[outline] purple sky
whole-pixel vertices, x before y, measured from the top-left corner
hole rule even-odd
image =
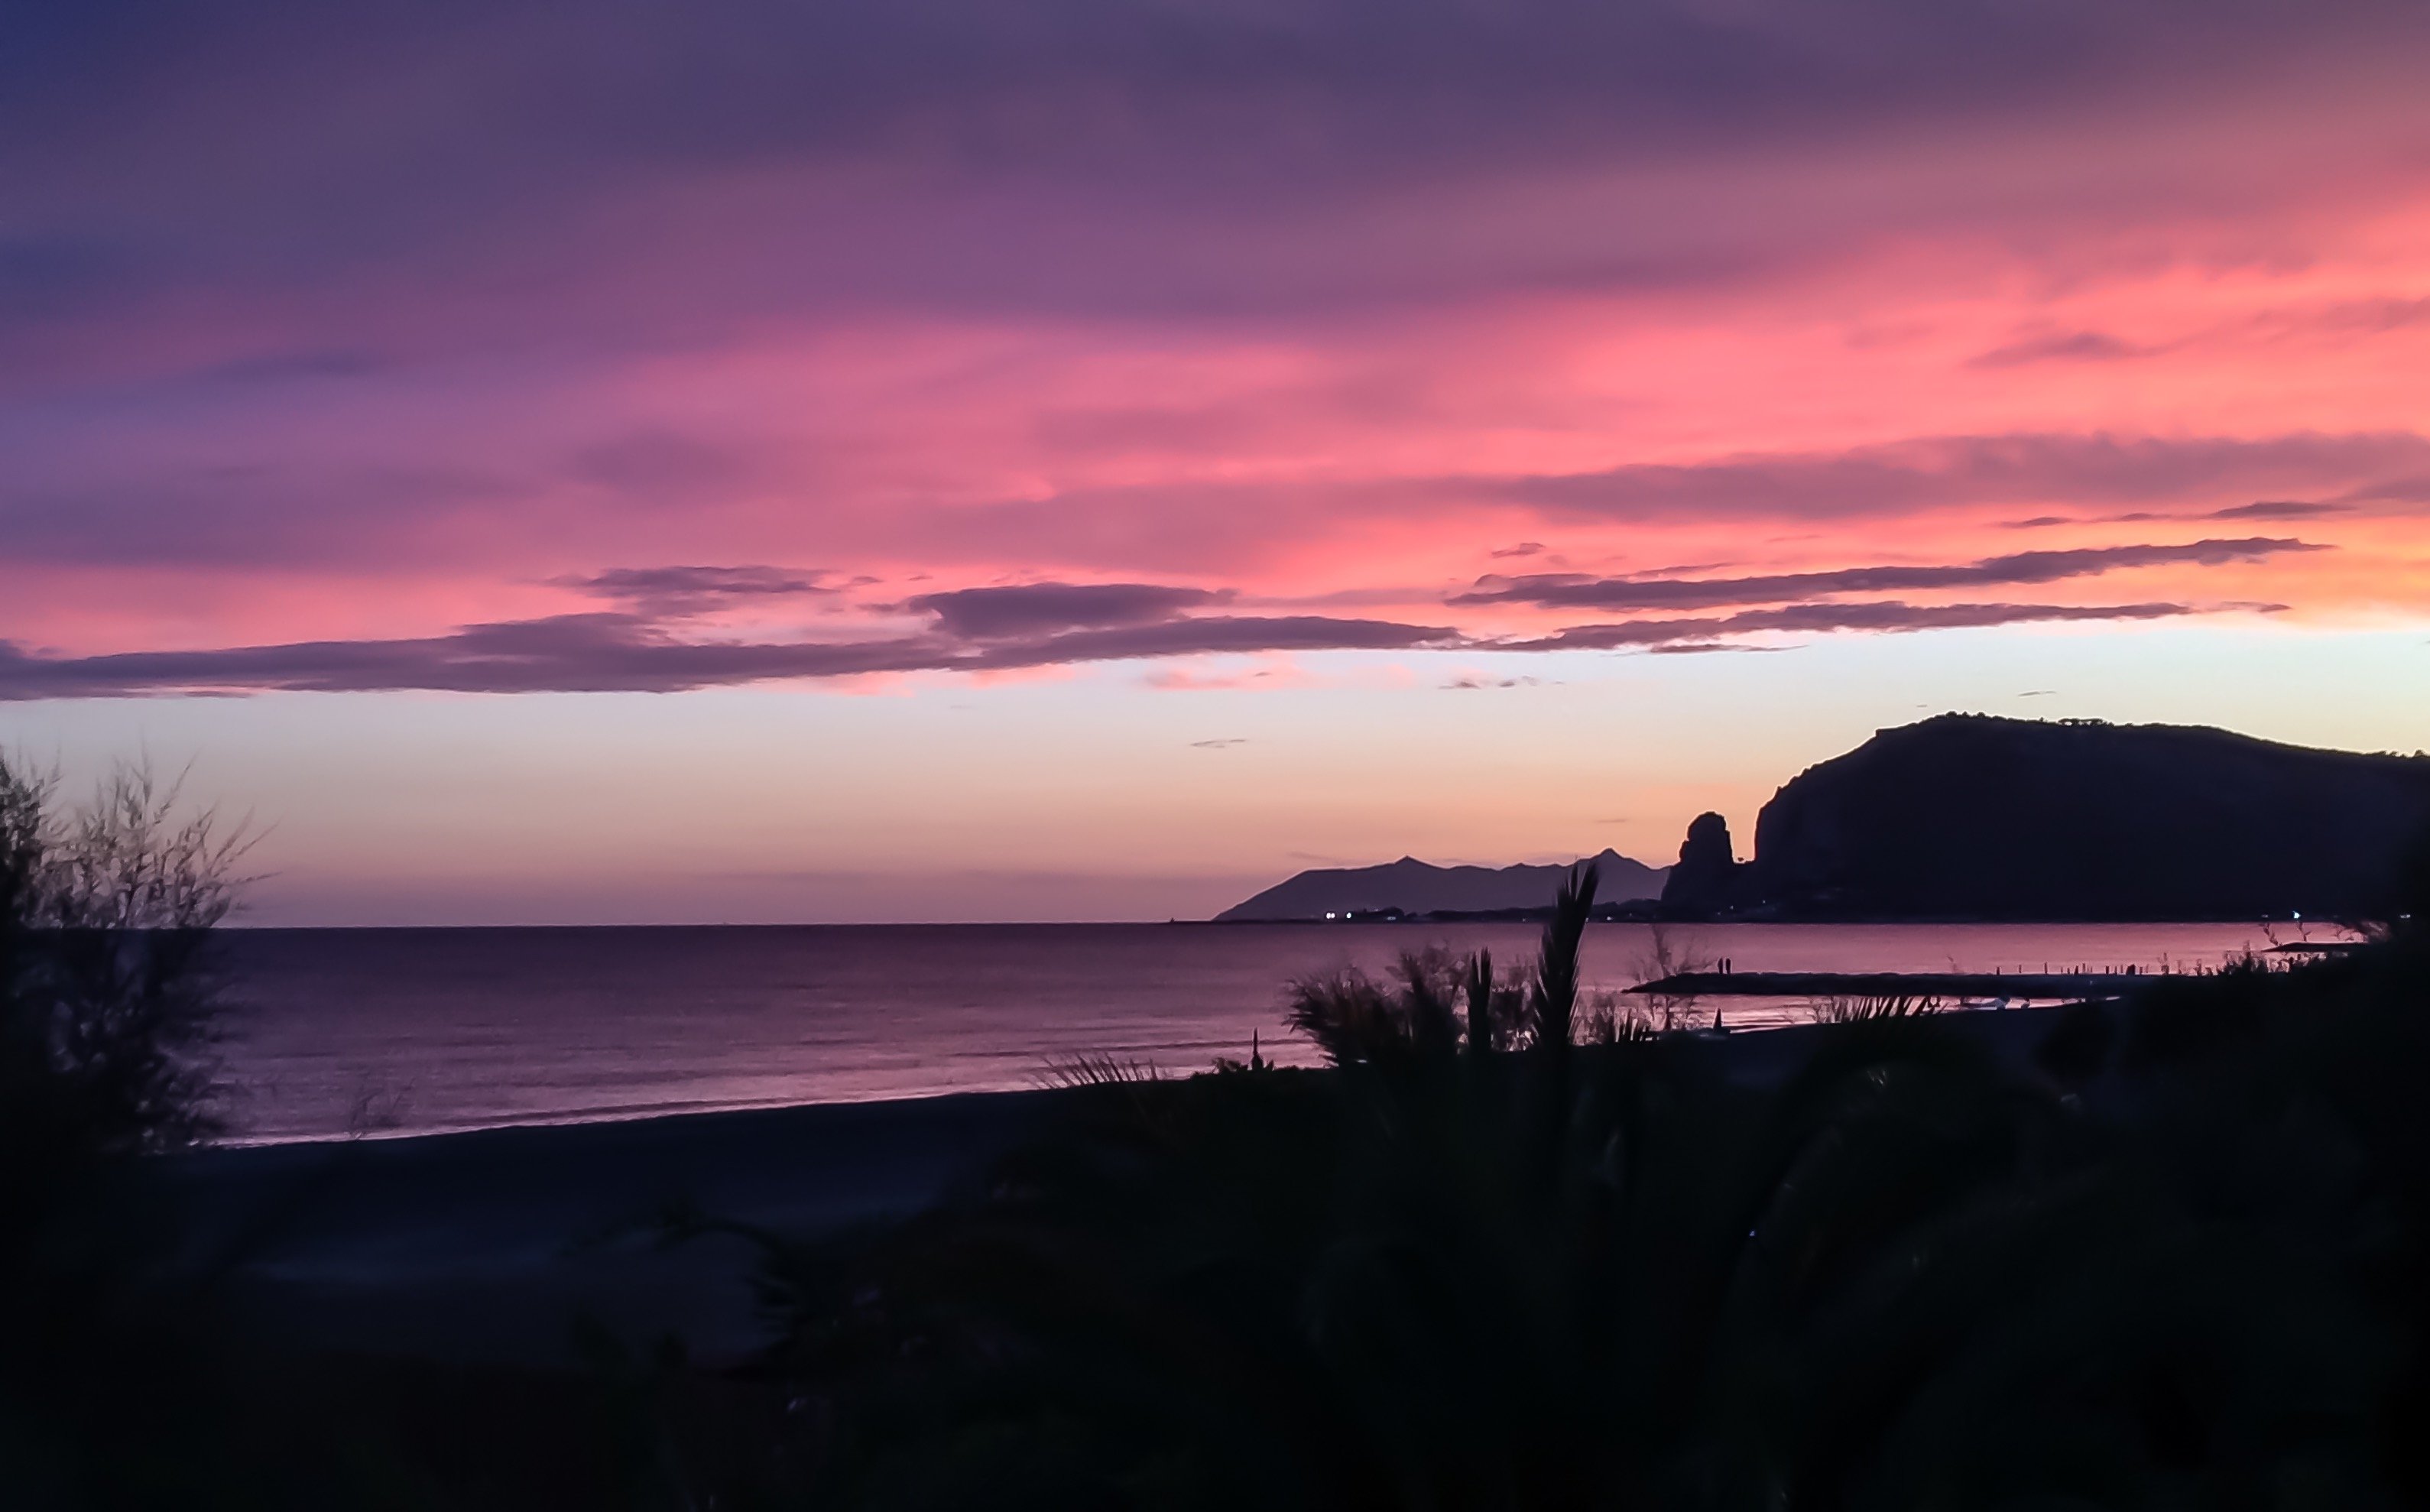
[[[1703,0],[1670,4],[503,4],[21,6],[0,79],[0,742],[81,773],[140,748],[269,823],[259,918],[1154,917],[1207,911],[1313,858],[1516,861],[1621,847],[1658,863],[1704,806],[1746,824],[1773,785],[1879,726],[1943,707],[2220,723],[2288,739],[2380,748],[2429,745],[2430,275],[2430,11],[2415,4]]]

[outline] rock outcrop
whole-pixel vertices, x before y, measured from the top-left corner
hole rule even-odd
[[[1660,898],[1665,912],[1703,915],[1725,911],[1737,904],[1740,871],[1725,819],[1716,812],[1706,812],[1691,822],[1675,864],[1671,870]]]
[[[1787,919],[2176,920],[2379,916],[2392,908],[2406,846],[2430,824],[2430,758],[2318,750],[2271,742],[2211,728],[1945,716],[1881,732],[1855,751],[1811,768],[1784,786],[1759,814],[1754,857],[1735,872],[1728,903]],[[1683,888],[1695,830],[1672,884]]]

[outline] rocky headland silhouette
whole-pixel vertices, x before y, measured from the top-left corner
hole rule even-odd
[[[1779,789],[1757,817],[1754,857],[1738,861],[1723,817],[1706,813],[1693,822],[1664,891],[1661,910],[1672,917],[1827,920],[2125,921],[2376,917],[2384,912],[2408,847],[2430,822],[2430,756],[2349,753],[2287,745],[2208,727],[2028,721],[1954,713],[1879,732],[1857,749],[1806,770]]]
[[[2027,720],[1952,713],[1881,731],[1852,751],[1806,769],[1779,789],[1758,814],[1752,857],[1740,859],[1724,816],[1706,812],[1691,823],[1673,867],[1654,868],[1606,849],[1595,857],[1604,879],[1597,917],[1878,922],[2120,922],[2363,918],[2384,913],[2408,847],[2430,833],[2430,756],[2330,751],[2275,742],[2211,727]],[[1305,871],[1217,915],[1218,922],[1539,916],[1567,867],[1441,867],[1406,857],[1383,866]]]

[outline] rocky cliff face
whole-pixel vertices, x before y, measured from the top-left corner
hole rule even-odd
[[[1672,868],[1660,899],[1666,911],[1704,914],[1726,910],[1737,903],[1740,871],[1725,819],[1718,813],[1706,812],[1691,822],[1675,866]]]
[[[2406,844],[2430,822],[2430,759],[2323,751],[2268,742],[2210,728],[2030,722],[1953,714],[1882,732],[1855,751],[1808,770],[1782,788],[1758,817],[1754,858],[1732,875],[1730,903],[1791,918],[2184,919],[2367,915],[2388,907]]]

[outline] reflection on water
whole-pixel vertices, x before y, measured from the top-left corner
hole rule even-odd
[[[1313,1058],[1280,1030],[1280,990],[1290,977],[1351,962],[1380,971],[1401,951],[1439,942],[1460,952],[1485,945],[1507,967],[1535,949],[1533,925],[1007,925],[874,927],[234,931],[230,943],[247,1010],[227,1051],[244,1132],[267,1139],[428,1130],[807,1102],[860,1100],[1033,1086],[1048,1063],[1098,1052],[1185,1072],[1247,1051],[1253,1032],[1275,1059]],[[1966,925],[1668,925],[1665,943],[1679,960],[1731,959],[1735,971],[1907,972],[2201,968],[2272,942],[2260,924]],[[1586,939],[1588,989],[1613,991],[1653,975],[1657,941],[1645,924],[1595,924]],[[1803,1005],[1714,999],[1733,1029],[1801,1021]]]

